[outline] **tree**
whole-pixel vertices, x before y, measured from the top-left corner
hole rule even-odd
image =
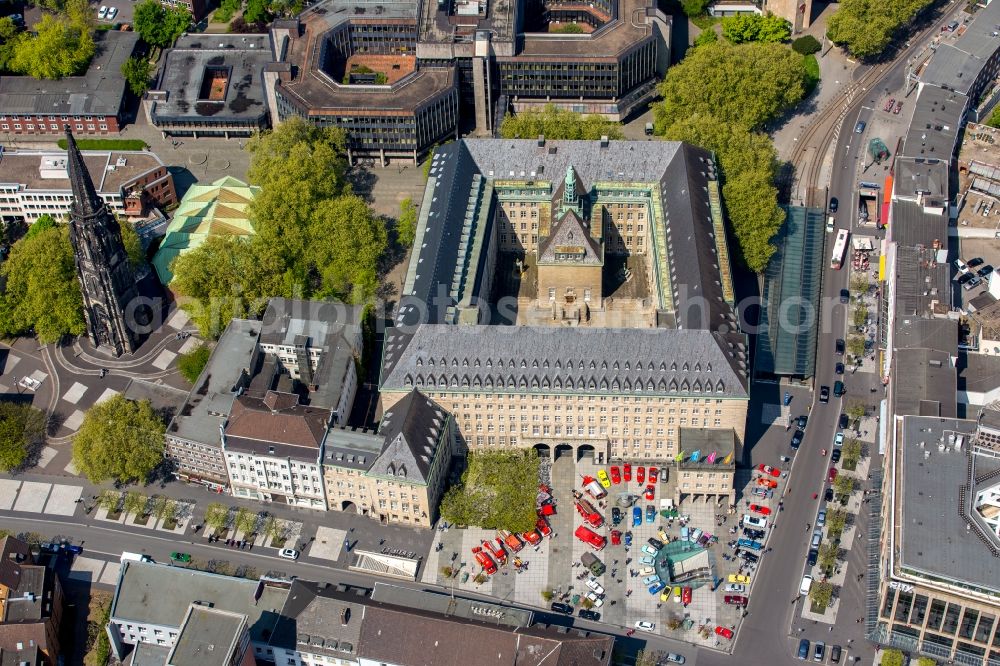
[[[546,588],[541,591],[541,595],[544,601],[551,602],[554,597],[554,592],[550,589]]]
[[[805,36],[798,38],[793,41],[791,46],[793,50],[801,55],[808,55],[818,53],[822,47],[820,42],[814,37],[810,35],[805,35]]]
[[[848,353],[859,359],[864,356],[865,348],[864,338],[857,335],[853,335],[848,338],[846,345]]]
[[[636,652],[635,666],[657,666],[661,663],[660,659],[662,655],[659,651],[651,649],[643,649]]]
[[[263,313],[269,298],[276,296],[291,296],[292,292],[283,277],[287,265],[265,243],[250,239],[228,236],[212,236],[196,249],[178,256],[170,265],[174,276],[170,286],[180,295],[179,304],[189,315],[203,337],[213,339],[218,337],[233,318],[253,318]]]
[[[21,38],[21,34],[19,28],[9,16],[0,18],[0,73],[6,73],[11,71],[11,65],[17,44]]]
[[[839,555],[839,544],[827,541],[820,545],[818,556],[818,563],[821,569],[829,573],[834,567]]]
[[[843,457],[846,465],[849,461],[851,466],[855,466],[860,459],[862,452],[862,448],[860,440],[853,439],[847,439],[843,447]]]
[[[398,244],[402,247],[408,248],[412,246],[415,238],[417,223],[417,209],[411,198],[407,197],[400,203],[400,214],[397,221],[396,227]]]
[[[825,613],[825,609],[829,607],[833,592],[833,587],[830,583],[822,581],[814,581],[811,587],[808,595],[813,604],[822,609]]]
[[[57,224],[56,220],[51,216],[47,214],[43,214],[33,223],[29,226],[24,238],[32,238],[47,230],[55,228]]]
[[[310,260],[317,268],[321,277],[320,297],[333,297],[347,302],[362,303],[374,294],[378,282],[377,269],[378,261],[388,245],[385,225],[363,199],[355,195],[344,195],[339,197],[322,201],[316,211],[317,219],[310,229],[311,240],[309,254]]]
[[[152,515],[159,520],[168,521],[176,519],[178,509],[178,505],[176,501],[167,497],[161,495],[155,497],[152,502],[151,511]]]
[[[192,384],[197,380],[206,365],[211,355],[211,351],[207,345],[201,344],[196,348],[186,353],[180,354],[178,358],[178,369],[183,377]]]
[[[136,57],[132,56],[121,64],[121,73],[125,78],[131,92],[140,98],[150,87],[151,67],[149,60],[143,57]]]
[[[516,533],[532,530],[537,519],[535,506],[539,461],[537,452],[532,449],[514,450],[486,450],[470,452],[466,469],[459,484],[450,488],[442,499],[440,511],[445,520],[460,525],[474,525],[489,529],[503,529]]]
[[[81,74],[85,71],[96,50],[92,32],[92,18],[86,0],[71,0],[66,4],[65,12],[56,15],[43,13],[41,20],[33,26],[35,34],[20,36],[14,45],[9,66],[12,71],[42,79],[59,79],[66,76]]]
[[[854,293],[855,298],[859,298],[868,292],[869,288],[869,282],[867,276],[863,274],[856,274],[851,278],[850,285],[850,290]]]
[[[867,306],[863,304],[859,304],[853,309],[852,316],[852,322],[854,326],[859,328],[865,325],[868,319],[868,310]]]
[[[229,523],[229,508],[222,504],[217,502],[212,502],[206,508],[206,512],[204,522],[207,528],[209,528],[214,532],[220,531],[227,527]]]
[[[134,269],[144,265],[146,262],[146,258],[142,243],[134,227],[131,222],[119,218],[115,215],[120,227],[123,245],[129,260],[130,266]]]
[[[74,465],[93,483],[99,483],[110,478],[123,484],[134,481],[144,481],[163,459],[163,435],[166,427],[148,400],[136,402],[117,394],[104,402],[95,404],[86,412],[82,425],[74,437],[72,456]]]
[[[61,225],[22,239],[13,245],[8,258],[0,268],[0,277],[6,280],[5,292],[0,296],[0,333],[9,336],[27,334],[33,331],[42,343],[54,342],[64,335],[78,335],[84,332],[85,324],[82,313],[82,298],[77,278],[72,247],[70,243],[68,227]]]
[[[695,39],[694,44],[695,47],[707,44],[718,42],[718,33],[712,28],[703,30]]]
[[[929,657],[919,657],[916,662],[916,666],[936,666],[937,662],[933,659]]]
[[[866,414],[866,406],[859,400],[855,399],[849,401],[845,410],[845,414],[854,422],[856,423]]]
[[[710,0],[681,0],[681,6],[684,13],[687,17],[693,18],[704,15],[708,4]]]
[[[246,8],[243,15],[244,20],[250,23],[265,23],[270,20],[271,16],[268,10],[268,0],[248,0]]]
[[[121,504],[123,496],[121,492],[109,489],[102,492],[96,501],[96,505],[104,509],[109,513],[118,511]]]
[[[258,516],[252,512],[244,508],[240,508],[237,512],[234,521],[234,527],[238,532],[242,532],[245,538],[255,531],[257,523]]]
[[[0,470],[8,472],[22,468],[27,461],[33,448],[40,446],[44,438],[46,423],[45,414],[29,405],[3,401],[0,405]]]
[[[624,137],[620,124],[605,119],[597,115],[585,115],[559,108],[549,103],[541,111],[524,111],[515,115],[507,113],[501,125],[500,133],[503,138],[535,139],[541,135],[554,140],[597,140],[606,135],[610,139],[620,139]]]
[[[163,6],[156,0],[145,0],[134,7],[133,22],[135,30],[145,42],[153,46],[166,47],[172,44],[190,25],[191,19],[189,11],[182,6],[176,8]]]
[[[887,649],[882,652],[880,666],[902,666],[905,662],[903,653],[897,649]]]
[[[834,490],[836,494],[842,498],[842,501],[846,502],[854,491],[855,487],[855,478],[845,473],[840,473],[834,482]]]
[[[123,510],[126,514],[137,515],[144,511],[149,500],[149,498],[134,490],[130,490],[125,493],[123,504]]]
[[[848,513],[842,509],[829,509],[827,512],[826,523],[828,534],[831,539],[839,539],[845,529]]]
[[[735,16],[723,18],[722,22],[723,36],[731,42],[735,44],[750,42],[781,43],[789,39],[791,32],[790,23],[783,18],[772,15],[741,14]]]
[[[851,54],[860,58],[871,58],[879,55],[884,51],[900,28],[910,23],[923,10],[933,4],[933,0],[897,0],[893,2],[874,2],[870,0],[842,0],[837,11],[831,16],[828,25],[827,36],[836,44],[844,46]]]

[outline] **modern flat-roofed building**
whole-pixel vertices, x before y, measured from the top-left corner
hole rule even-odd
[[[686,427],[720,430],[743,442],[747,407],[746,338],[739,330],[714,163],[708,152],[680,143],[471,139],[438,148],[432,163],[398,315],[386,338],[380,389],[386,411],[416,388],[454,416],[460,448],[533,447],[548,456],[569,450],[603,460],[628,457],[672,461],[679,452],[679,432]]]
[[[163,57],[157,85],[144,96],[143,104],[147,118],[165,136],[201,136],[246,137],[269,126],[270,122],[264,87],[264,68],[273,59],[269,35],[223,35],[193,34],[181,36]]]
[[[65,77],[57,81],[38,80],[28,76],[0,76],[0,133],[13,135],[36,134],[62,136],[68,127],[76,135],[105,135],[119,132],[124,121],[125,101],[128,88],[120,66],[133,55],[138,39],[138,33],[107,30],[95,32],[96,52],[85,75]]]
[[[163,208],[178,202],[172,175],[157,155],[143,151],[83,151],[83,162],[89,172],[98,195],[116,213],[123,217],[137,219],[145,216],[154,208]],[[3,151],[0,155],[0,217],[5,221],[21,220],[31,223],[43,215],[50,215],[58,219],[67,215],[72,201],[72,193],[67,171],[67,157],[65,152],[34,151]]]

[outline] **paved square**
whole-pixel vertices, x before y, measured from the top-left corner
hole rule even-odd
[[[167,369],[173,360],[176,358],[177,354],[165,348],[152,363],[153,366],[161,370]]]
[[[316,537],[309,550],[308,555],[312,557],[334,561],[338,559],[342,550],[346,532],[346,530],[330,528],[320,526],[317,530]]]
[[[167,326],[176,330],[180,330],[185,327],[189,320],[188,314],[181,309],[177,309],[167,322]]]
[[[119,394],[119,392],[111,388],[107,388],[95,402],[95,404],[99,404],[104,402]]]
[[[107,562],[98,582],[110,585],[116,585],[117,583],[121,568],[121,562]]]
[[[179,349],[179,353],[184,354],[191,352],[194,349],[202,344],[202,342],[200,339],[193,337],[189,337]]]
[[[62,397],[62,399],[76,405],[86,392],[88,387],[76,381]]]
[[[84,412],[80,410],[76,410],[63,422],[63,427],[69,430],[74,431],[78,430],[84,419]]]
[[[69,575],[70,579],[88,582],[96,582],[100,580],[100,575],[106,563],[102,560],[82,556],[74,558]]]
[[[20,481],[0,479],[0,510],[11,510],[17,495],[17,491],[21,484]]]
[[[766,403],[761,408],[761,424],[776,425],[781,420],[782,406],[778,404]]]
[[[27,482],[22,483],[19,495],[14,507],[14,511],[35,512],[42,512],[51,487],[49,483]]]
[[[55,484],[52,488],[48,501],[45,506],[44,513],[51,515],[71,516],[75,513],[77,506],[77,500],[82,496],[82,487],[60,484]]]
[[[57,454],[57,451],[53,448],[45,445],[40,452],[38,466],[44,468],[52,461]]]
[[[16,355],[9,352],[6,363],[4,367],[4,372],[7,373],[11,371],[21,361],[21,357]]]

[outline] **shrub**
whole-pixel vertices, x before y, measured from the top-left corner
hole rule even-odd
[[[794,51],[802,55],[808,55],[818,53],[822,47],[820,42],[814,37],[810,35],[806,35],[793,41],[791,46]]]

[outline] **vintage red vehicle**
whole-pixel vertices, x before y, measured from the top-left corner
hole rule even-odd
[[[632,478],[632,468],[630,463],[625,463],[623,467],[623,478],[626,483],[631,482]]]
[[[479,546],[472,548],[472,551],[478,564],[482,567],[484,572],[488,575],[494,575],[497,571],[497,567],[493,559]]]
[[[574,533],[577,538],[586,543],[596,550],[602,550],[606,544],[606,539],[583,525],[580,525]]]
[[[638,484],[642,485],[645,481],[645,469],[643,466],[639,466],[636,471],[636,480]]]
[[[507,558],[507,554],[500,540],[489,539],[483,542],[484,547],[488,550],[491,556],[496,559],[499,565],[505,565]]]
[[[546,519],[540,517],[536,522],[536,530],[544,537],[552,537],[552,530],[549,524]]]
[[[578,493],[575,493],[574,503],[577,510],[587,523],[594,527],[598,528],[602,526],[604,522],[603,518],[590,503]]]

